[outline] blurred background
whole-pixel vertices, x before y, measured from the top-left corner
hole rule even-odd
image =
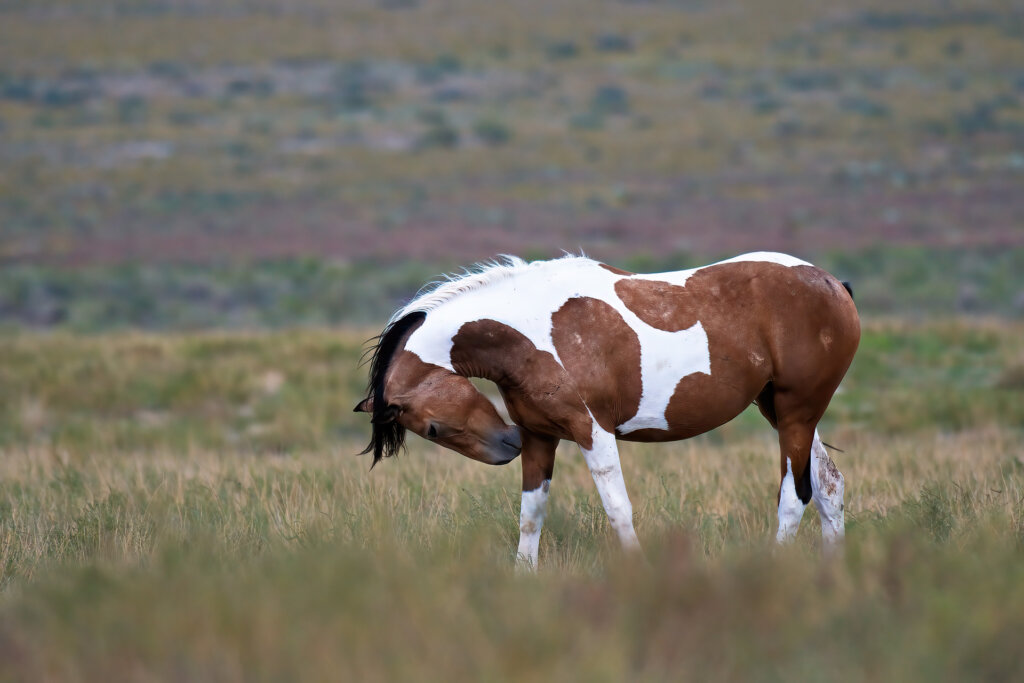
[[[862,312],[922,316],[962,313],[1024,316],[1024,14],[1013,2],[917,0],[890,2],[643,0],[344,0],[6,0],[0,14],[0,325],[94,331],[116,328],[175,329],[378,323],[433,276],[505,252],[540,259],[578,250],[631,270],[679,269],[751,249],[783,250],[811,260],[854,282]]]
[[[0,443],[238,445],[278,451],[364,436],[365,424],[349,415],[366,379],[357,368],[360,344],[427,281],[505,252],[535,260],[577,251],[635,271],[675,270],[754,250],[782,250],[812,261],[852,282],[865,324],[885,318],[891,329],[868,326],[854,398],[831,411],[847,420],[892,430],[933,423],[959,428],[1024,414],[1024,407],[991,390],[1024,387],[1024,355],[1000,341],[1014,331],[998,322],[1024,317],[1024,9],[1002,2],[851,2],[837,5],[791,0],[772,2],[529,0],[496,3],[477,0],[8,0],[0,11],[0,331],[77,333],[308,330],[274,337],[150,337],[139,351],[137,338],[35,337],[10,348]],[[939,328],[904,327],[938,320]]]

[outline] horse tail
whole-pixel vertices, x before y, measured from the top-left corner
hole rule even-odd
[[[854,294],[853,290],[852,285],[849,281],[842,281],[841,283],[848,292],[852,300],[854,298]]]

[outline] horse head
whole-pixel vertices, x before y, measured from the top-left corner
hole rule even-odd
[[[403,447],[406,433],[410,431],[474,460],[493,465],[507,464],[519,455],[522,445],[519,427],[507,425],[498,414],[494,406],[467,378],[445,368],[423,362],[416,354],[404,349],[405,342],[426,317],[419,311],[388,325],[372,352],[368,396],[355,407],[355,412],[371,413],[372,439],[363,453],[373,452],[375,464],[384,457],[394,456]]]

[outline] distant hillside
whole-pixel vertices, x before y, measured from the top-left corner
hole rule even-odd
[[[455,265],[505,252],[542,256],[580,248],[608,260],[689,258],[763,247],[813,254],[888,245],[993,251],[1024,245],[1024,11],[1002,2],[841,3],[771,2],[535,0],[502,4],[480,0],[268,0],[75,2],[6,2],[0,10],[0,262],[62,266],[174,262],[231,263],[313,256],[343,263],[416,261]]]

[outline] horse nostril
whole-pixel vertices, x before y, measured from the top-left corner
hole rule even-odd
[[[503,438],[502,442],[512,448],[518,450],[522,450],[522,441],[520,432],[518,428],[514,427],[510,430],[510,433]]]
[[[430,424],[427,433],[427,437],[432,439],[437,437],[437,432],[436,428],[434,424]]]

